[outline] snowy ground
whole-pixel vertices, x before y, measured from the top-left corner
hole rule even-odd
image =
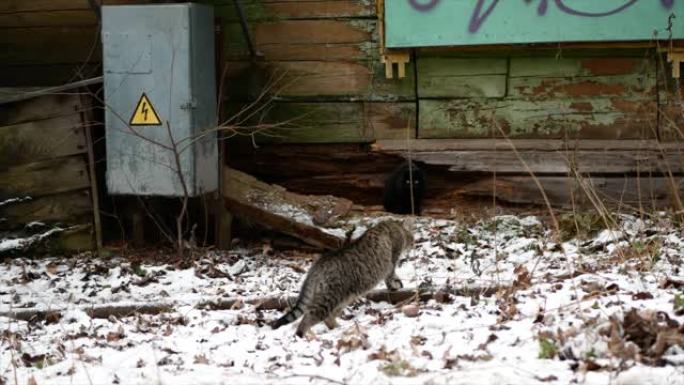
[[[294,337],[295,323],[274,331],[263,324],[278,317],[281,311],[257,311],[252,305],[240,304],[233,310],[201,310],[194,307],[199,301],[295,294],[313,255],[273,252],[267,244],[244,246],[223,254],[209,253],[191,269],[145,264],[139,266],[120,259],[13,259],[0,265],[0,312],[25,308],[68,309],[59,320],[29,322],[0,317],[0,384],[303,384],[349,383],[358,384],[571,384],[684,384],[684,234],[664,219],[647,222],[624,216],[615,231],[604,230],[586,239],[554,244],[553,231],[544,228],[536,218],[504,216],[467,226],[453,221],[420,219],[414,249],[402,260],[398,273],[406,287],[501,287],[496,296],[444,296],[427,302],[393,305],[362,300],[348,308],[335,331],[318,324],[307,340]],[[173,303],[175,312],[104,319],[88,317],[82,309],[95,304]]]

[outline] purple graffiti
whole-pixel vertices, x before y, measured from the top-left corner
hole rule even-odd
[[[410,5],[416,10],[420,11],[421,12],[426,12],[431,10],[436,7],[441,0],[409,0]]]
[[[477,32],[484,23],[489,16],[493,11],[497,4],[498,4],[499,0],[493,0],[493,1],[486,10],[482,14],[482,10],[485,0],[478,0],[476,7],[471,17],[468,28],[469,32],[473,33]]]
[[[635,4],[639,0],[630,0],[626,3],[619,7],[613,10],[603,12],[599,12],[595,13],[576,10],[564,4],[564,0],[555,0],[557,7],[562,11],[568,14],[573,15],[585,17],[601,17],[613,15],[621,12]],[[548,0],[541,0],[546,1]]]
[[[477,1],[469,22],[468,29],[470,33],[475,33],[481,28],[500,2],[500,0],[477,0]],[[566,0],[553,0],[557,8],[561,11],[567,14],[582,17],[602,17],[614,15],[622,12],[634,5],[639,0],[625,0],[625,3],[611,10],[600,12],[589,12],[576,9],[571,7],[566,4]],[[423,12],[431,10],[435,7],[440,0],[430,0],[426,3],[420,2],[420,0],[409,0],[410,4],[417,10]],[[541,16],[545,15],[548,9],[550,0],[540,0],[537,10],[537,14]],[[660,0],[661,5],[668,10],[674,6],[674,0]],[[534,0],[524,0],[525,3],[529,4]]]

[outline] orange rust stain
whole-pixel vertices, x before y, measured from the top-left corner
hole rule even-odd
[[[632,73],[636,72],[639,61],[638,59],[630,58],[591,58],[582,60],[581,65],[588,70],[594,75],[600,76],[605,75],[619,75]]]
[[[574,102],[570,104],[570,108],[571,108],[578,111],[593,111],[593,109],[594,109],[592,104],[588,102]]]
[[[582,81],[572,84],[568,84],[556,87],[558,90],[569,96],[590,96],[615,95],[624,94],[627,90],[625,85],[617,84],[602,84],[592,81]]]

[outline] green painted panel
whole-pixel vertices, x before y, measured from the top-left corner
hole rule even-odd
[[[506,75],[485,75],[463,76],[438,76],[422,75],[419,71],[418,82],[418,94],[419,98],[476,98],[480,97],[493,98],[505,97],[506,93]]]
[[[652,40],[655,30],[659,39],[668,39],[667,25],[670,14],[680,16],[672,20],[673,38],[684,39],[684,2],[671,0],[393,0],[385,1],[386,45],[393,48],[427,46],[505,44],[596,41],[625,41]]]
[[[419,138],[488,138],[501,136],[497,126],[502,128],[509,138],[562,138],[566,137],[593,139],[637,139],[654,137],[653,123],[656,118],[655,102],[624,100],[605,98],[597,98],[589,100],[507,100],[485,99],[441,100],[419,100]]]
[[[503,97],[506,93],[506,84],[507,62],[506,58],[494,59],[475,58],[471,59],[455,58],[429,57],[418,59],[418,97],[427,97],[431,98],[440,97],[466,98],[479,97]]]

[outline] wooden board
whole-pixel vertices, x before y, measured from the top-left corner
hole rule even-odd
[[[0,52],[0,62],[7,66],[16,65],[59,64],[82,64],[90,62],[100,62],[101,52],[99,30],[95,27],[72,27],[68,28],[54,27],[37,27],[35,28],[18,28],[4,29],[0,35],[0,44],[3,48]]]
[[[365,142],[378,138],[398,138],[415,137],[415,103],[338,102],[320,103],[276,102],[260,110],[258,107],[239,113],[239,109],[244,105],[231,106],[228,115],[236,117],[232,123],[241,126],[268,125],[272,127],[255,136],[258,143],[269,142],[320,143]]]
[[[0,186],[0,200],[28,196],[35,197],[77,190],[90,187],[85,158],[81,155],[70,156],[70,157],[41,161],[7,168],[0,170],[0,178],[3,182]]]
[[[619,75],[642,74],[654,76],[656,68],[656,63],[652,56],[642,51],[638,56],[625,56],[589,57],[585,56],[575,57],[552,57],[546,56],[528,57],[512,57],[510,61],[510,77],[549,77],[553,78],[564,77],[621,76]]]
[[[372,1],[360,0],[316,0],[308,2],[287,0],[244,0],[243,7],[246,17],[250,22],[266,20],[317,19],[350,18],[362,18],[374,16],[376,8]],[[218,0],[216,4],[216,14],[228,21],[237,21],[238,18],[232,1]]]
[[[494,97],[506,97],[508,62],[506,58],[495,58],[491,59],[479,58],[474,59],[431,57],[420,57],[417,64],[418,78],[418,98],[434,98],[438,97],[449,98]]]
[[[514,149],[521,151],[572,151],[576,150],[595,151],[631,151],[635,152],[650,151],[659,152],[663,151],[676,152],[684,150],[684,144],[673,142],[660,142],[654,139],[648,140],[566,140],[544,139],[519,139],[515,140],[501,139],[420,139],[412,140],[407,144],[405,140],[397,139],[388,139],[384,140],[377,140],[372,146],[373,151],[388,153],[403,153],[410,147],[414,152],[462,151],[510,151]]]
[[[430,164],[449,166],[450,171],[466,172],[528,173],[530,171],[536,173],[569,174],[574,169],[584,173],[606,173],[667,172],[668,168],[674,173],[684,172],[684,153],[675,152],[664,154],[654,151],[571,151],[552,152],[543,151],[524,151],[517,154],[512,151],[460,151],[416,152],[412,153],[412,159]]]
[[[0,218],[4,218],[0,223],[0,230],[20,229],[26,224],[34,221],[38,221],[44,223],[64,223],[68,224],[81,223],[89,223],[92,218],[92,202],[90,194],[88,190],[79,190],[58,194],[49,195],[15,203],[0,206]]]
[[[407,66],[406,79],[385,79],[383,65],[376,61],[363,62],[323,61],[288,61],[286,62],[267,62],[263,63],[229,62],[225,65],[224,98],[228,101],[243,101],[255,99],[259,94],[268,89],[270,97],[289,100],[308,101],[338,101],[342,100],[397,101],[415,100],[412,65]]]
[[[662,208],[672,204],[673,190],[682,195],[684,184],[684,178],[648,177],[595,177],[578,180],[573,178],[540,176],[538,178],[548,198],[554,207],[572,208],[573,198],[577,207],[589,208],[593,206],[588,196],[595,193],[601,199],[602,203],[611,208],[618,206],[645,209]],[[465,186],[462,190],[464,195],[483,197],[491,197],[496,187],[496,198],[503,202],[518,204],[543,204],[543,199],[538,187],[530,177],[516,177],[502,176],[495,179],[483,179],[475,183]]]
[[[75,92],[71,93],[64,93],[57,95],[48,95],[14,103],[9,103],[0,105],[0,126],[6,126],[52,118],[72,115],[85,109],[79,95]]]
[[[656,137],[656,113],[655,100],[649,102],[602,98],[589,101],[579,102],[565,99],[521,100],[472,99],[462,100],[419,100],[419,138],[484,138],[501,137],[497,124],[511,138],[548,138],[607,139],[643,139]]]
[[[95,13],[89,9],[70,10],[57,9],[52,11],[30,11],[7,13],[0,13],[0,24],[1,28],[50,27],[92,27],[97,25],[97,19]]]
[[[376,24],[375,20],[357,19],[350,20],[288,20],[261,22],[250,25],[251,36],[256,47],[263,60],[274,61],[323,61],[338,60],[347,61],[367,59],[372,53],[371,49],[376,38],[375,32]],[[230,60],[249,60],[249,50],[240,25],[236,23],[223,24],[224,56]]]
[[[86,143],[80,114],[71,114],[66,116],[0,127],[0,169],[15,165],[82,153],[86,152]]]
[[[61,85],[67,83],[77,80],[84,79],[100,75],[99,64],[78,64],[74,63],[70,64],[18,65],[10,66],[6,66],[0,63],[0,87],[31,87],[40,86],[44,87]]]

